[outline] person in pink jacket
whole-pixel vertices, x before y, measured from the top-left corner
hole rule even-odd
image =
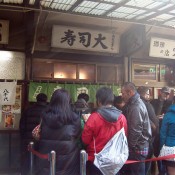
[[[83,142],[86,146],[86,150],[88,154],[87,169],[88,173],[91,175],[102,175],[101,171],[93,164],[94,158],[94,140],[95,138],[95,143],[96,153],[99,153],[107,143],[120,129],[124,127],[125,133],[127,136],[127,122],[125,117],[122,113],[122,112],[112,105],[113,103],[114,97],[113,93],[111,89],[107,87],[103,87],[99,89],[98,90],[96,94],[96,99],[98,108],[96,112],[92,113],[86,123],[84,129],[82,133],[82,140]]]

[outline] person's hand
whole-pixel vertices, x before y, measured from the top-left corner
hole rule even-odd
[[[163,113],[162,115],[158,115],[158,117],[161,121],[163,119],[164,115]]]
[[[86,122],[91,114],[82,114],[82,116],[84,120],[84,122]]]

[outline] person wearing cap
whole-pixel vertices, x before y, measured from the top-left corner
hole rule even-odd
[[[156,116],[159,118],[159,129],[161,126],[162,119],[164,115],[165,114],[172,103],[169,99],[170,89],[168,86],[164,86],[166,87],[162,87],[161,91],[160,89],[160,95],[159,93],[158,99],[153,99],[151,102],[152,105],[155,111]],[[159,134],[155,137],[154,146],[153,144],[154,148],[154,154],[157,158],[159,156],[160,150],[160,141]],[[163,166],[162,161],[157,161],[158,168],[159,172],[159,175],[166,175],[167,173],[166,174],[166,169],[164,165]]]
[[[168,100],[170,92],[170,88],[166,86],[164,87],[160,90],[160,93],[158,99],[153,99],[151,102],[152,106],[153,105],[155,112],[157,116],[161,116],[166,113],[166,112],[168,108],[172,103],[170,100]]]

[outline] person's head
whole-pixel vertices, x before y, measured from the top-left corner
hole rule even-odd
[[[160,95],[159,96],[160,100],[167,100],[169,97],[170,92],[170,88],[166,86],[164,88],[163,86],[161,90],[160,91]]]
[[[121,90],[122,94],[122,99],[123,99],[125,103],[127,103],[131,97],[135,95],[136,91],[136,89],[135,85],[131,82],[128,82],[124,83]]]
[[[58,115],[59,116],[59,120],[63,122],[64,123],[65,123],[72,120],[72,116],[73,117],[71,113],[70,101],[70,97],[68,91],[63,89],[59,89],[55,90],[51,98],[48,111],[52,112],[54,115]]]
[[[74,102],[75,108],[83,109],[88,108],[88,105],[86,101],[82,98],[78,99],[75,103]]]
[[[121,110],[125,104],[125,103],[122,98],[122,96],[114,96],[114,106],[119,109]]]
[[[106,87],[101,87],[101,88],[97,90],[96,95],[97,106],[100,106],[98,107],[103,106],[112,105],[114,100],[114,96],[112,90],[110,88]]]
[[[47,95],[43,93],[39,93],[36,97],[37,102],[45,102],[46,104],[47,100]]]
[[[65,108],[70,105],[70,95],[69,97],[68,91],[67,91],[63,89],[58,89],[56,90],[55,90],[52,96],[50,101],[50,105],[61,108],[64,110],[66,110]]]
[[[87,103],[89,100],[89,95],[85,93],[82,93],[78,95],[77,99],[84,99]]]
[[[140,96],[146,100],[149,100],[150,96],[149,88],[145,86],[142,86],[138,87],[137,91],[140,95]]]

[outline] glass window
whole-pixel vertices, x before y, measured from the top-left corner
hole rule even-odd
[[[174,79],[173,78],[173,66],[171,65],[160,65],[160,81],[165,81]]]
[[[117,75],[116,71],[116,67],[112,66],[98,66],[97,69],[97,81],[100,82],[116,82],[116,73]]]
[[[95,80],[95,66],[93,65],[83,64],[79,64],[79,72],[78,70],[79,74],[79,79],[82,80],[91,80],[91,81]]]
[[[157,65],[155,64],[148,64],[144,63],[146,64],[142,63],[140,64],[138,63],[134,63],[133,66],[133,79],[136,80],[155,80],[156,82],[157,78]]]
[[[64,63],[55,63],[54,66],[54,78],[65,79],[76,79],[76,64]]]
[[[33,69],[32,73],[33,71],[33,78],[52,78],[53,76],[53,63],[43,62],[35,62],[34,60],[32,68]]]

